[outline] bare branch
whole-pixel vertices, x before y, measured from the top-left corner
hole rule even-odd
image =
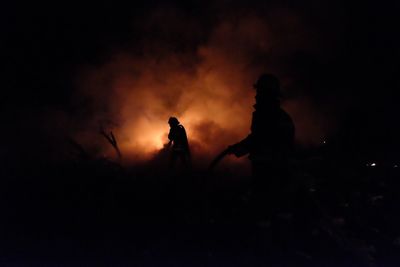
[[[113,146],[117,154],[119,161],[122,157],[122,155],[119,148],[115,137],[111,130],[109,134],[107,134],[103,128],[104,127],[100,127],[100,134],[104,136],[109,143]]]

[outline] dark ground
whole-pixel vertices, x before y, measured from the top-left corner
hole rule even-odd
[[[124,168],[105,160],[76,160],[58,165],[15,168],[10,165],[4,167],[1,191],[1,243],[0,266],[386,266],[399,266],[400,236],[398,228],[400,218],[397,206],[400,200],[397,191],[399,184],[399,168],[395,168],[393,163],[381,163],[374,167],[342,161],[327,157],[299,160],[293,171],[292,209],[281,213],[271,218],[260,209],[256,210],[249,189],[250,179],[229,173],[229,167],[220,168],[213,173],[197,170],[181,175],[164,174],[159,164]]]
[[[50,6],[44,1],[6,1],[0,10],[1,52],[3,67],[1,82],[0,117],[2,128],[0,135],[0,266],[264,266],[274,262],[278,266],[400,266],[399,195],[400,149],[399,104],[399,66],[398,0],[379,3],[375,1],[354,2],[344,1],[324,1],[239,1],[218,1],[223,5],[215,9],[212,1],[156,1],[130,1],[123,5],[115,1],[97,1],[95,5],[89,2],[53,1]],[[84,98],[77,97],[76,72],[84,65],[102,66],[115,47],[127,48],[131,51],[141,51],[150,35],[156,44],[171,43],[173,48],[195,49],[205,41],[222,14],[242,14],[243,7],[263,17],[275,5],[292,11],[307,22],[306,30],[317,41],[305,49],[295,49],[276,62],[281,72],[292,79],[298,94],[308,96],[322,106],[344,107],[346,121],[341,127],[341,149],[313,158],[301,158],[293,172],[295,189],[291,196],[294,206],[291,212],[269,219],[267,214],[255,209],[248,190],[249,179],[219,168],[215,174],[197,168],[191,174],[178,177],[163,173],[158,165],[138,166],[122,168],[103,160],[72,160],[61,163],[37,163],[43,158],[57,157],[59,140],[69,133],[56,130],[68,128],[56,115],[65,113],[74,120],[87,112]],[[162,10],[169,2],[184,14],[203,25],[187,38],[164,31],[166,21],[156,22],[155,29],[162,30],[154,36],[141,22],[156,10]],[[270,66],[270,56],[256,54],[259,66]],[[375,155],[379,155],[375,168],[366,166]],[[56,116],[49,122],[42,118],[43,114]],[[99,111],[88,109],[95,115]]]

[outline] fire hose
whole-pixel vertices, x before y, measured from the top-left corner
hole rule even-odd
[[[230,145],[228,148],[224,150],[219,154],[215,157],[209,166],[208,170],[211,171],[212,171],[219,162],[226,156],[232,153],[232,149]]]

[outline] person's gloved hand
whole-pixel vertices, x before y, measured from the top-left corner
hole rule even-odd
[[[226,150],[227,154],[234,154],[236,150],[236,149],[235,145],[229,145]]]

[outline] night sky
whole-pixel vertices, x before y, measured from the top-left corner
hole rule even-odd
[[[214,28],[223,20],[235,21],[247,16],[256,16],[265,20],[272,33],[275,48],[270,55],[255,51],[252,55],[254,64],[268,69],[272,61],[273,70],[278,76],[291,79],[287,92],[291,97],[306,96],[313,105],[328,121],[332,118],[331,137],[340,138],[362,150],[373,155],[397,157],[395,152],[399,148],[397,115],[399,108],[396,102],[399,96],[398,67],[399,45],[396,19],[398,4],[354,3],[331,1],[304,1],[300,3],[289,1],[249,1],[245,3],[234,1],[135,1],[128,3],[105,2],[87,3],[65,2],[49,3],[36,2],[24,3],[3,2],[1,10],[1,56],[3,65],[1,107],[3,126],[2,135],[7,142],[2,156],[30,147],[32,138],[45,143],[54,122],[42,118],[40,114],[61,114],[70,118],[79,118],[84,113],[96,113],[88,107],[91,100],[82,95],[77,80],[83,67],[95,67],[106,63],[118,51],[140,56],[154,52],[156,57],[160,46],[163,55],[170,53],[191,53],[203,44],[207,43]],[[297,35],[293,35],[293,29],[302,29]],[[300,20],[302,26],[290,28]],[[284,36],[289,31],[294,37]],[[298,46],[290,42],[299,42]]]

